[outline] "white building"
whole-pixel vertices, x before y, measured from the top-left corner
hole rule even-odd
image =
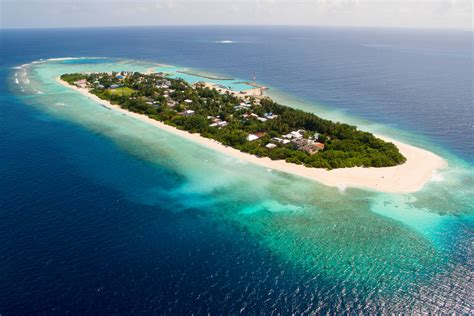
[[[279,138],[277,137],[273,137],[272,139],[277,142],[284,144],[286,144],[290,143],[290,140],[286,139]]]
[[[224,127],[228,125],[228,123],[229,122],[225,121],[218,120],[208,126],[213,127]]]
[[[296,138],[298,139],[303,137],[303,135],[299,132],[301,131],[293,131],[289,133],[292,135],[292,138]]]
[[[87,81],[86,79],[82,79],[80,80],[74,82],[74,83],[77,87],[82,88],[86,88],[87,86]]]
[[[247,136],[247,140],[249,141],[253,141],[259,139],[259,136],[258,136],[254,134],[250,134]]]
[[[268,143],[265,147],[269,149],[273,149],[273,148],[277,147],[277,145],[272,143]]]

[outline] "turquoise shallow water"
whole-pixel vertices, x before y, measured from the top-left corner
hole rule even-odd
[[[2,109],[2,187],[2,216],[7,219],[2,225],[4,283],[8,286],[0,294],[0,310],[32,312],[57,311],[78,311],[82,307],[101,312],[183,312],[192,310],[197,313],[262,312],[386,312],[453,311],[472,313],[472,254],[474,187],[474,171],[472,164],[424,135],[401,130],[397,126],[373,122],[334,107],[301,100],[272,87],[270,95],[286,104],[315,112],[325,117],[355,124],[362,128],[432,150],[449,161],[449,167],[439,172],[423,190],[413,194],[386,194],[350,188],[330,188],[315,182],[249,164],[227,156],[105,108],[79,94],[56,83],[55,78],[64,72],[126,70],[143,71],[157,65],[153,62],[108,58],[86,58],[44,61],[16,69],[9,67],[5,75],[8,87]]]
[[[240,80],[236,78],[230,78],[225,76],[211,75],[201,71],[196,71],[190,70],[184,67],[164,66],[159,66],[152,69],[156,72],[162,72],[167,74],[172,77],[181,78],[190,83],[194,83],[202,81],[212,83],[223,86],[237,92],[251,89],[252,87],[246,84],[241,83],[249,80]],[[231,80],[222,80],[209,78],[205,78],[206,76],[216,78],[220,78],[233,79]]]
[[[450,255],[444,252],[452,248],[451,232],[462,228],[472,220],[472,214],[474,179],[472,169],[447,154],[443,155],[450,160],[450,167],[442,171],[419,193],[404,195],[398,195],[369,192],[349,188],[342,191],[289,175],[267,170],[221,154],[100,106],[83,96],[58,85],[53,80],[62,73],[118,70],[143,71],[153,65],[136,61],[83,60],[49,61],[28,66],[13,72],[20,83],[14,87],[24,101],[56,117],[73,122],[112,140],[121,150],[173,172],[184,178],[183,183],[168,192],[156,194],[154,187],[136,187],[136,191],[127,189],[128,183],[105,183],[127,192],[134,201],[148,205],[158,204],[163,193],[171,199],[186,202],[181,207],[207,208],[217,216],[247,231],[284,260],[293,262],[319,276],[368,287],[378,287],[383,294],[406,288],[422,279],[429,280],[435,278],[440,269],[446,273]],[[331,118],[346,119],[380,133],[392,135],[393,129],[331,114]],[[96,181],[106,181],[98,173]],[[407,134],[402,141],[414,136]],[[422,139],[414,144],[425,144]],[[279,97],[284,102],[289,98]]]

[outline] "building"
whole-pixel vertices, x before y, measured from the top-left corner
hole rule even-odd
[[[325,148],[325,144],[324,143],[316,142],[314,144],[318,149],[319,150],[323,150]]]
[[[77,87],[82,88],[86,88],[87,86],[87,81],[86,79],[82,79],[82,80],[75,81],[74,83]]]
[[[278,115],[276,115],[271,112],[267,113],[266,112],[264,116],[268,119],[274,119],[278,117]]]
[[[289,133],[293,136],[291,137],[294,138],[299,139],[303,137],[303,134],[302,136],[301,131],[293,131]]]
[[[251,105],[251,104],[244,102],[242,102],[238,105],[234,106],[234,108],[235,110],[246,109],[252,106]]]
[[[195,114],[195,111],[193,110],[186,110],[181,113],[185,116],[191,116]]]
[[[249,141],[253,141],[259,139],[259,136],[258,136],[254,134],[250,134],[247,136],[247,140]]]
[[[324,144],[310,139],[296,139],[292,141],[295,144],[299,150],[302,150],[310,154],[313,154],[319,151],[324,149]]]
[[[277,137],[273,137],[272,139],[277,142],[284,144],[286,144],[290,143],[290,140],[286,139],[279,138]]]
[[[189,99],[185,99],[184,102],[189,104],[193,102],[193,101]]]
[[[227,121],[223,121],[219,119],[218,119],[214,121],[215,122],[209,125],[211,127],[220,127],[218,128],[224,127],[228,125],[228,122]]]
[[[269,149],[272,149],[277,147],[277,145],[272,143],[268,143],[265,147]]]

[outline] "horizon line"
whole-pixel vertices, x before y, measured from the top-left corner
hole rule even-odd
[[[424,27],[402,26],[360,26],[338,25],[319,25],[297,24],[163,24],[161,25],[111,25],[93,26],[95,25],[87,26],[62,26],[40,27],[4,27],[0,25],[0,31],[7,30],[45,30],[90,29],[103,29],[136,28],[157,28],[202,27],[254,27],[263,28],[276,27],[280,28],[284,27],[291,28],[310,28],[333,29],[363,29],[398,30],[448,31],[474,32],[473,28],[453,28]]]

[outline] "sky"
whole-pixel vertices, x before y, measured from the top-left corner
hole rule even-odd
[[[473,0],[0,0],[0,28],[45,28],[68,27],[125,26],[162,25],[303,25],[316,26],[375,27],[430,28],[443,29],[473,29]]]

